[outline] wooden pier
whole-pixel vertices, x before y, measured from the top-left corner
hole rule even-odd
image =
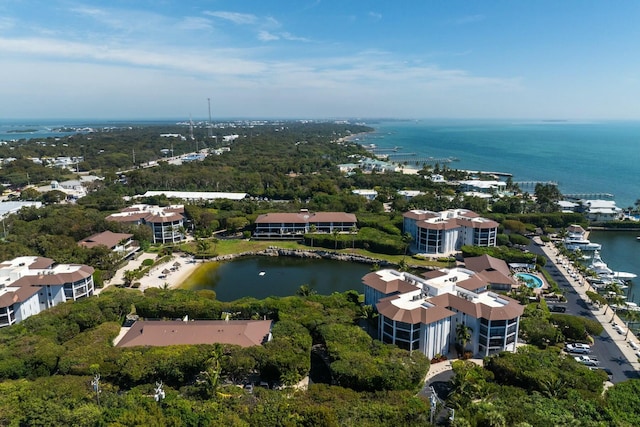
[[[614,200],[615,197],[614,194],[608,193],[574,193],[572,194],[564,194],[564,197],[569,199],[578,200],[584,199],[587,200]]]

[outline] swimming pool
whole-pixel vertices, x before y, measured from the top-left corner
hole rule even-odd
[[[543,281],[538,276],[528,273],[516,273],[515,276],[525,282],[527,287],[537,289],[541,288],[543,285]]]

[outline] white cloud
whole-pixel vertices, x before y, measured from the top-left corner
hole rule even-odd
[[[247,14],[235,12],[221,11],[205,11],[204,13],[208,15],[230,21],[236,24],[252,24],[256,22],[258,18],[252,14]]]
[[[209,19],[198,17],[186,17],[176,24],[176,28],[183,30],[207,30],[212,29],[212,25]]]
[[[262,41],[273,41],[278,40],[281,38],[277,35],[276,35],[264,30],[258,32],[258,39]]]

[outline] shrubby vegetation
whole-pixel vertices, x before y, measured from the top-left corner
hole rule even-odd
[[[603,372],[591,370],[575,361],[572,357],[563,355],[556,349],[540,350],[533,347],[522,347],[515,353],[503,353],[486,359],[484,369],[466,360],[453,363],[455,375],[452,392],[447,403],[456,409],[454,425],[462,426],[511,425],[529,425],[534,426],[567,425],[601,426],[606,425],[636,425],[638,418],[637,403],[640,380],[631,380],[615,385],[602,395],[603,382],[606,376]],[[630,405],[628,410],[624,410],[624,405]]]
[[[225,420],[235,425],[274,425],[293,416],[302,425],[315,425],[325,419],[368,423],[375,419],[389,421],[404,419],[411,424],[425,421],[424,403],[402,390],[416,390],[430,365],[420,352],[411,353],[374,341],[357,324],[361,312],[357,293],[351,292],[326,296],[316,295],[258,300],[248,298],[232,302],[218,302],[213,291],[193,291],[150,289],[144,295],[137,291],[114,289],[105,291],[98,297],[59,305],[10,328],[0,330],[0,376],[3,393],[0,397],[0,423],[56,425],[68,423],[75,425],[93,425],[97,422],[126,424],[149,421],[151,415],[164,422],[149,425],[198,425]],[[263,346],[247,348],[225,345],[207,345],[123,348],[112,347],[112,343],[126,314],[134,312],[143,317],[172,319],[181,317],[221,319],[227,311],[240,318],[274,318],[273,340]],[[313,343],[327,349],[331,359],[326,366],[335,382],[356,391],[349,391],[329,384],[313,386],[308,393],[295,394],[288,399],[279,392],[257,389],[252,396],[233,386],[257,378],[272,384],[293,385],[309,374],[311,367],[311,352]],[[149,395],[155,382],[163,380],[167,390],[167,399],[159,406]],[[88,381],[97,371],[100,375],[102,392],[98,406]],[[15,403],[23,400],[34,400],[33,407]],[[79,413],[85,415],[86,421],[78,422]]]

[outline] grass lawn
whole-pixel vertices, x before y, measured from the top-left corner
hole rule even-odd
[[[326,248],[311,247],[294,241],[260,241],[241,239],[226,239],[215,242],[211,239],[209,251],[203,256],[216,256],[255,251],[261,251],[271,247],[296,250],[324,250],[347,254],[356,254],[397,264],[401,262],[403,257],[409,266],[424,267],[447,267],[445,263],[427,260],[415,259],[410,256],[381,254],[372,252],[362,249],[343,249],[336,251]],[[180,246],[181,249],[191,253],[197,253],[196,242],[190,242]]]

